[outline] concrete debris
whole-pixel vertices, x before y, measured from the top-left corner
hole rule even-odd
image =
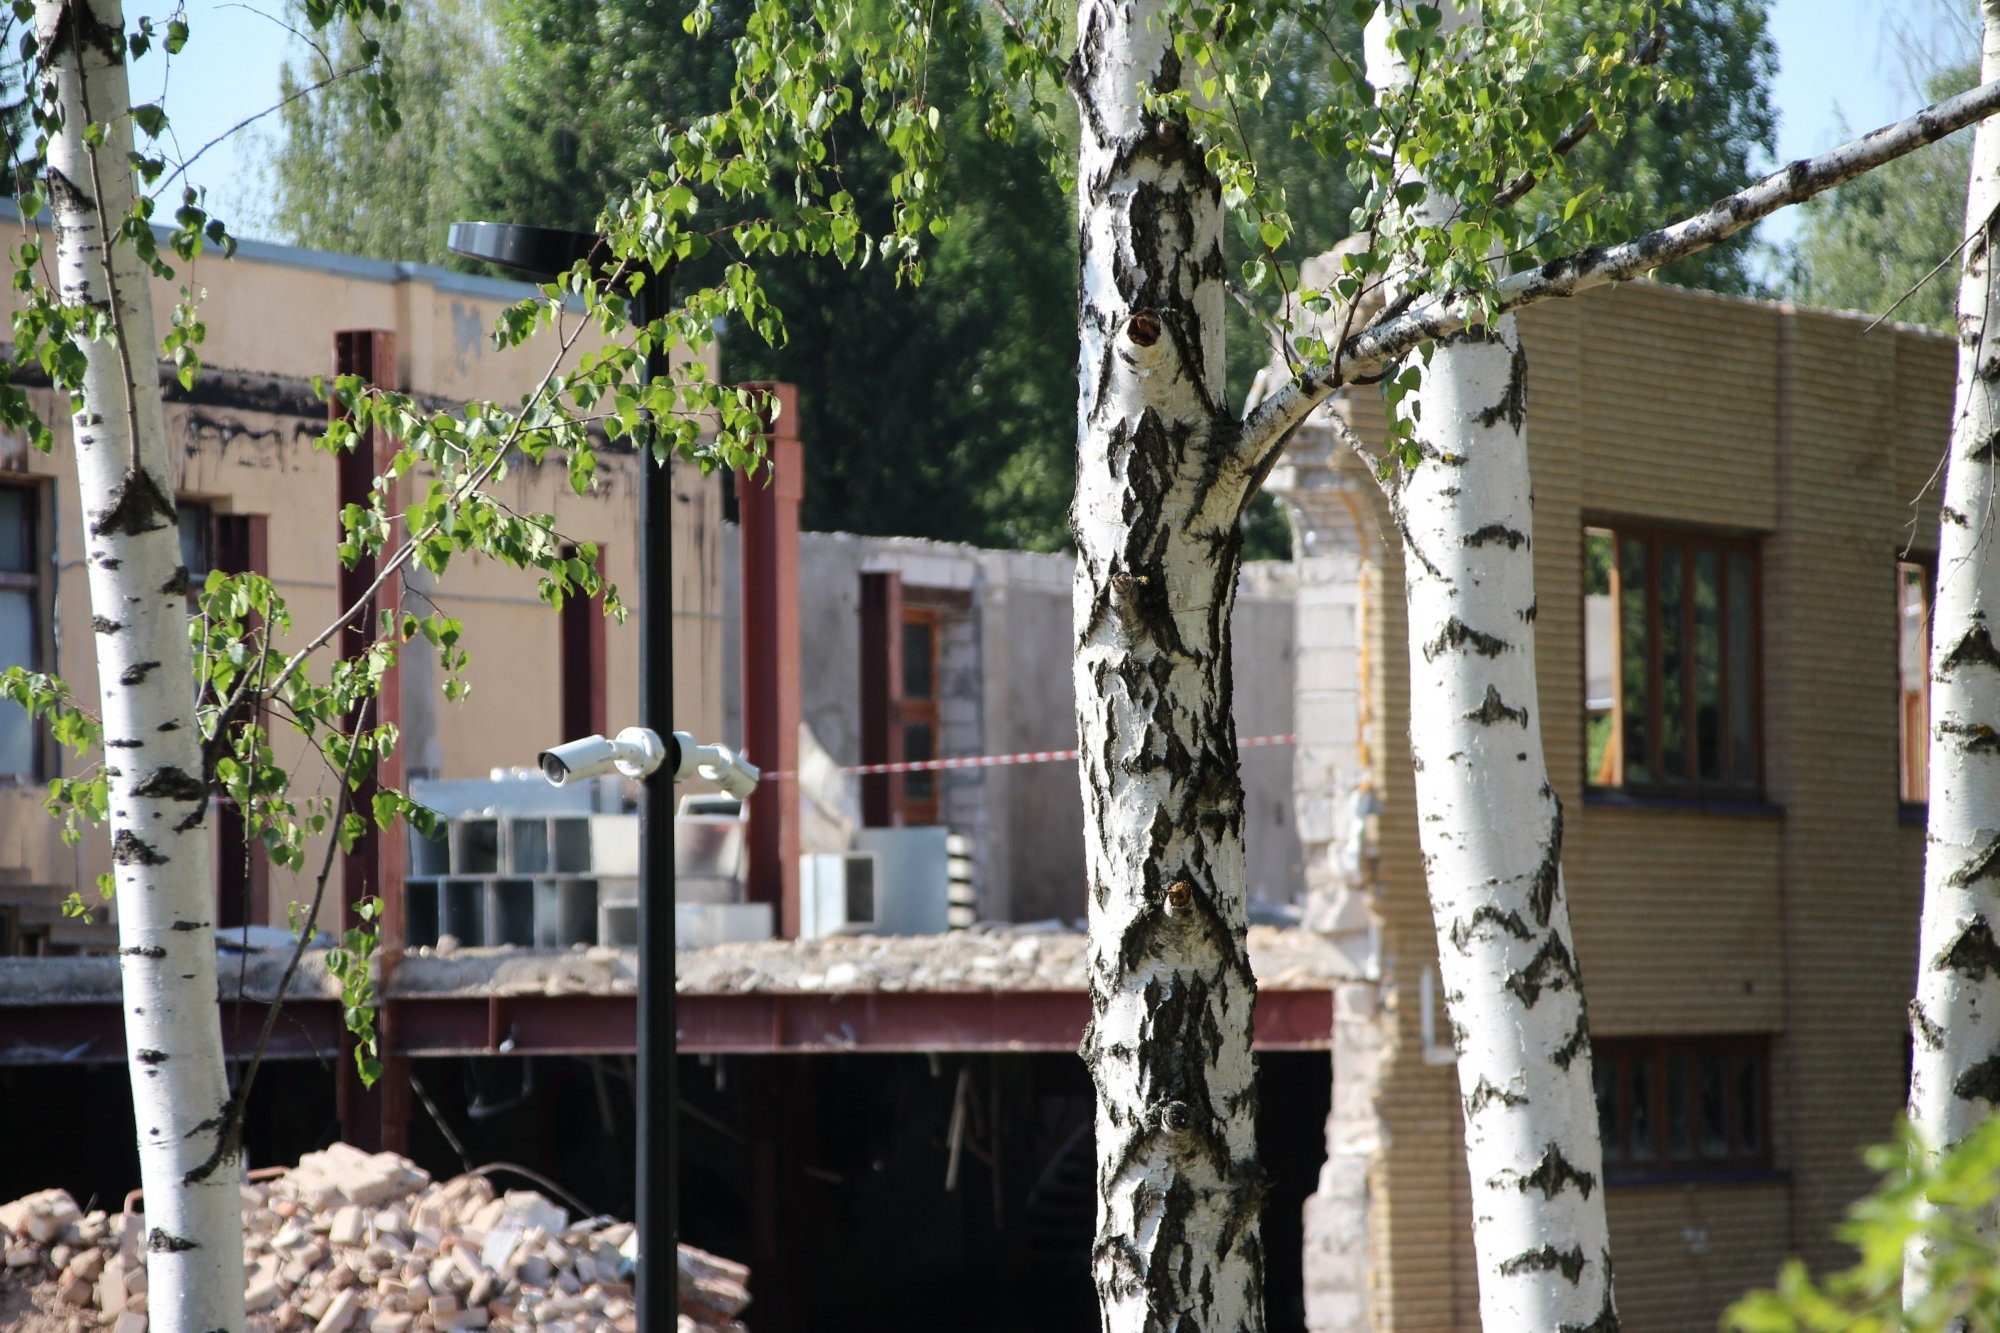
[[[684,951],[677,958],[677,990],[686,993],[858,991],[1079,991],[1086,988],[1086,936],[1073,930],[1027,932],[977,929],[933,936],[838,936],[807,940],[731,943]],[[1325,936],[1298,929],[1252,926],[1247,943],[1260,987],[1268,989],[1320,989],[1354,975],[1353,963]]]
[[[599,1217],[571,1222],[567,1211],[533,1190],[495,1191],[484,1175],[465,1175],[439,1184],[405,1158],[336,1144],[274,1177],[243,1184],[246,1333],[445,1333],[460,1329],[499,1333],[637,1333],[637,1315],[630,1269],[637,1242],[632,1224]],[[66,1192],[51,1189],[0,1207],[0,1309],[34,1311],[34,1328],[65,1333],[146,1333],[148,1322],[141,1216],[82,1212]],[[748,1268],[682,1244],[677,1333],[747,1333],[739,1318],[749,1303]]]

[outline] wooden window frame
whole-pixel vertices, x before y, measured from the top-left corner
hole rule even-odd
[[[1598,1076],[1611,1078],[1613,1100],[1608,1123],[1602,1105],[1599,1109],[1607,1183],[1766,1176],[1774,1170],[1772,1119],[1772,1038],[1765,1034],[1593,1039],[1592,1059]],[[1703,1055],[1724,1060],[1724,1098],[1727,1150],[1721,1154],[1705,1154],[1701,1146],[1699,1066]],[[1687,1061],[1686,1112],[1691,1139],[1688,1156],[1671,1157],[1666,1062],[1675,1056]],[[1652,1157],[1644,1160],[1634,1155],[1633,1067],[1642,1064],[1649,1068]],[[1736,1082],[1745,1063],[1756,1069],[1755,1143],[1746,1134]]]
[[[1765,780],[1762,537],[1698,526],[1629,521],[1607,516],[1585,518],[1584,532],[1609,531],[1613,542],[1610,575],[1613,682],[1612,743],[1618,781],[1606,784],[1589,770],[1586,747],[1584,781],[1587,791],[1649,797],[1677,797],[1754,802],[1763,800]],[[1625,753],[1625,722],[1630,703],[1625,697],[1622,543],[1628,539],[1644,541],[1647,551],[1646,617],[1647,621],[1646,780],[1630,781]],[[1716,551],[1723,576],[1716,620],[1720,778],[1704,780],[1700,775],[1698,691],[1693,687],[1696,636],[1695,569],[1698,550]],[[1681,640],[1684,645],[1683,732],[1687,749],[1687,779],[1666,778],[1661,705],[1664,695],[1660,548],[1664,541],[1681,546],[1682,579]],[[1752,771],[1743,777],[1734,773],[1729,744],[1735,709],[1746,704],[1732,697],[1727,668],[1732,648],[1726,571],[1733,552],[1748,556],[1750,615],[1748,707],[1751,713]]]

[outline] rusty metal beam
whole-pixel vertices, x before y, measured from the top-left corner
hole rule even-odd
[[[694,1054],[756,1054],[866,1052],[1075,1052],[1088,1016],[1088,997],[1079,992],[901,992],[681,994],[679,1001],[680,1052]],[[631,1054],[636,1048],[636,1007],[633,995],[397,996],[395,1028],[385,1035],[385,1053],[401,1058],[547,1054]],[[76,1062],[109,1063],[125,1059],[120,1011],[114,1003],[9,1008],[0,1022],[0,1065]],[[1330,1045],[1333,1003],[1330,991],[1267,990],[1258,997],[1256,1047],[1265,1050],[1324,1050]],[[332,1000],[316,999],[290,1002],[275,1029],[269,1059],[331,1058],[340,1051],[340,1014]],[[264,1011],[260,1004],[224,1004],[225,1045],[231,1055],[248,1054]]]

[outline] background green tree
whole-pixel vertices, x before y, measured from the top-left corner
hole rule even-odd
[[[1047,167],[1074,156],[1074,125],[1023,123],[1013,144],[986,134],[990,103],[940,97],[947,174],[936,196],[951,225],[927,259],[927,279],[917,291],[899,290],[892,265],[840,269],[792,258],[764,259],[759,271],[791,334],[777,349],[740,330],[723,335],[729,376],[797,382],[808,469],[803,519],[810,527],[1047,550],[1067,547],[1066,511],[1074,480],[1075,345],[1045,333],[1070,321],[1076,272],[1074,206]],[[589,229],[606,202],[661,162],[656,126],[684,123],[723,104],[734,73],[730,25],[742,23],[742,4],[716,6],[717,40],[689,41],[680,28],[689,0],[413,0],[392,40],[409,112],[404,131],[383,141],[368,133],[365,94],[345,81],[289,104],[269,157],[268,197],[284,240],[380,257],[450,262],[442,241],[449,221],[477,217]],[[1650,107],[1614,145],[1588,138],[1575,152],[1580,175],[1629,198],[1632,221],[1651,226],[1738,186],[1773,149],[1767,0],[1689,0],[1666,14],[1666,66],[1677,76],[1697,75],[1689,102]],[[1359,43],[1358,25],[1345,6],[1316,6],[1276,20],[1265,46],[1268,93],[1231,111],[1262,179],[1281,183],[1296,227],[1280,254],[1295,263],[1347,236],[1359,197],[1347,163],[1328,160],[1294,127],[1335,98]],[[830,135],[855,199],[886,202],[892,167],[878,137],[850,117]],[[1737,293],[1757,290],[1741,239],[1669,270],[1668,279]],[[1228,341],[1230,392],[1239,402],[1270,351],[1258,321],[1232,305]],[[1290,539],[1277,504],[1264,497],[1244,520],[1250,556],[1284,556]],[[1559,52],[1577,49],[1594,0],[1553,0],[1551,35]],[[327,54],[301,53],[288,72],[288,91],[316,82],[345,55],[337,42]],[[939,88],[967,86],[968,57],[940,50],[929,76]],[[882,231],[887,203],[874,203],[867,221]]]

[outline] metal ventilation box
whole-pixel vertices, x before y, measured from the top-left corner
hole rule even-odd
[[[800,892],[800,936],[806,938],[875,932],[878,924],[877,859],[873,852],[853,851],[832,853],[814,853],[801,856]]]

